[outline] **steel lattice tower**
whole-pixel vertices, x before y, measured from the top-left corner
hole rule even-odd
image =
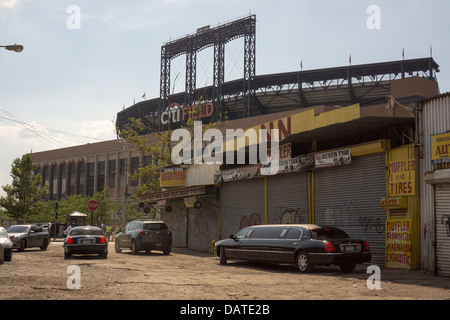
[[[252,116],[252,104],[255,93],[252,83],[256,73],[256,15],[250,15],[246,17],[226,23],[214,28],[208,26],[198,29],[196,33],[165,43],[161,48],[160,97],[161,101],[159,113],[168,108],[170,92],[170,76],[171,60],[181,55],[186,55],[185,99],[184,106],[192,106],[195,100],[199,98],[195,96],[196,84],[196,72],[197,52],[209,47],[214,47],[214,55],[213,96],[207,98],[214,103],[217,108],[215,116],[216,120],[221,118],[223,114],[222,91],[222,87],[224,82],[225,58],[225,46],[227,42],[243,37],[244,39],[244,64],[243,87],[242,91],[244,106],[243,117],[248,117]]]

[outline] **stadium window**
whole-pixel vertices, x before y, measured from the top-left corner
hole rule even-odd
[[[97,192],[100,192],[104,190],[105,186],[105,162],[103,161],[97,163]]]
[[[109,187],[111,188],[115,188],[116,169],[116,160],[109,160],[109,166],[108,170],[109,180]]]
[[[64,199],[66,198],[66,183],[67,181],[66,176],[67,178],[66,165],[64,164],[63,163],[60,167],[60,177],[59,179],[60,181],[58,193],[59,193],[59,198]]]
[[[58,172],[57,167],[58,166],[54,165],[51,172],[52,173],[52,177],[51,196],[51,200],[57,200],[57,192],[58,176]]]
[[[92,196],[94,195],[95,171],[95,163],[88,163],[87,166],[87,196]]]
[[[78,194],[85,195],[85,184],[86,174],[85,176],[86,170],[84,162],[80,162],[78,166],[78,176],[77,178],[78,188],[77,190]]]
[[[68,196],[73,195],[74,195],[76,191],[75,190],[76,179],[75,172],[75,167],[74,163],[70,163],[69,166],[68,185],[69,187],[68,192]]]

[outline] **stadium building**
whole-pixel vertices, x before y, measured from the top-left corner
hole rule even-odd
[[[151,144],[157,141],[156,131],[174,130],[184,124],[196,108],[203,123],[220,121],[215,127],[224,133],[229,129],[279,129],[281,133],[280,146],[280,169],[273,175],[264,175],[265,166],[258,164],[185,164],[161,169],[161,191],[136,200],[126,199],[126,195],[133,193],[140,181],[130,181],[129,173],[154,160],[151,155],[138,154],[127,142],[120,139],[32,154],[43,178],[42,185],[50,185],[50,200],[57,200],[72,194],[90,195],[109,187],[109,197],[121,203],[135,202],[136,210],[156,209],[173,231],[174,246],[210,252],[212,243],[248,225],[272,223],[312,223],[337,225],[353,236],[367,238],[374,254],[374,264],[403,269],[420,268],[420,204],[418,134],[418,101],[440,94],[436,76],[440,66],[430,57],[418,59],[394,61],[265,75],[256,75],[256,17],[252,15],[213,28],[206,26],[187,36],[165,43],[161,48],[160,96],[131,106],[117,113],[117,128],[119,132],[131,124],[131,119],[140,119],[149,129],[146,136]],[[226,43],[239,39],[244,41],[244,75],[240,80],[224,81],[224,56]],[[196,88],[196,60],[198,52],[212,46],[214,53],[213,85]],[[181,55],[186,55],[185,92],[171,93],[171,61]],[[399,246],[386,236],[400,227],[406,225],[408,242]]]

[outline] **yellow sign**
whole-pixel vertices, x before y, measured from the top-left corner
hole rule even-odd
[[[390,196],[414,196],[416,193],[416,188],[415,184],[416,178],[416,163],[415,159],[408,159],[406,160],[393,161],[389,162],[389,189],[388,191]]]
[[[404,269],[411,269],[411,255],[412,251],[411,246],[411,238],[412,234],[411,229],[411,220],[386,220],[386,240],[385,263],[385,268]]]
[[[160,176],[160,187],[164,188],[167,187],[173,187],[186,186],[187,176],[187,168],[170,168],[166,169],[161,169]]]
[[[380,201],[380,205],[382,208],[387,210],[392,209],[396,209],[407,208],[407,198],[405,197],[392,197],[390,198],[382,198]]]
[[[272,141],[272,129],[279,129],[279,142],[294,134],[310,131],[334,124],[348,122],[360,118],[360,104],[356,104],[315,115],[315,109],[303,111],[280,119],[276,119],[269,122],[258,125],[254,127],[250,128],[245,131],[245,136],[233,137],[228,141],[225,141],[221,150],[238,150],[243,147],[268,141]],[[267,130],[267,134],[262,136],[261,132],[263,129]]]
[[[443,134],[435,135],[431,136],[431,158],[432,156],[431,163],[433,164],[450,163],[450,133],[445,133]]]
[[[194,207],[195,203],[197,200],[197,196],[194,196],[190,197],[184,198],[184,202],[185,206],[189,208],[190,207]]]

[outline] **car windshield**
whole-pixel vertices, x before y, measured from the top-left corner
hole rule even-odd
[[[333,227],[324,227],[326,228],[315,229],[311,230],[311,237],[314,239],[319,239],[317,240],[324,239],[342,239],[349,238],[349,237],[343,230]]]
[[[147,223],[149,224],[144,224],[143,229],[146,230],[163,230],[167,229],[167,226],[163,223]]]
[[[7,238],[7,234],[5,230],[4,229],[0,229],[0,238]]]
[[[7,229],[8,234],[9,233],[22,233],[27,232],[28,228],[28,226],[12,226]]]
[[[101,229],[83,228],[78,228],[76,229],[72,229],[70,233],[71,236],[86,235],[103,235],[103,231]]]

